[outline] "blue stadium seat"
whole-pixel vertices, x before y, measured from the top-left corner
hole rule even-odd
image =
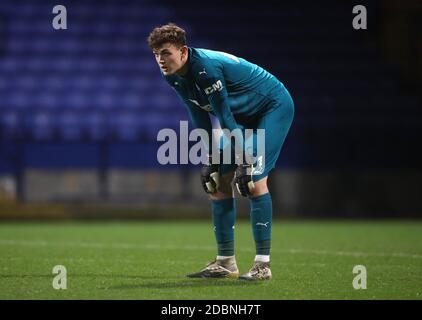
[[[25,128],[29,138],[35,141],[49,141],[53,140],[57,138],[57,125],[58,127],[57,117],[53,113],[46,110],[27,110],[24,115]]]
[[[5,141],[12,140],[22,137],[23,133],[22,117],[19,111],[14,110],[10,109],[8,110],[2,110],[0,113],[0,139]]]
[[[61,138],[65,141],[111,139],[130,142],[155,142],[158,131],[163,128],[172,128],[178,131],[179,120],[187,120],[188,116],[184,106],[162,77],[145,40],[152,27],[169,20],[175,12],[171,4],[148,1],[90,1],[72,2],[71,29],[57,33],[45,19],[51,17],[51,4],[47,2],[5,0],[0,2],[0,28],[1,39],[0,50],[0,114],[2,139],[14,139],[26,132],[31,139],[45,141]],[[378,123],[379,114],[388,119],[398,119],[400,110],[407,110],[400,115],[403,121],[395,126],[416,126],[416,120],[420,113],[420,99],[402,92],[396,81],[397,77],[380,59],[376,47],[357,38],[349,23],[344,25],[344,6],[335,1],[324,7],[317,4],[298,5],[294,3],[283,3],[283,11],[257,3],[244,3],[242,8],[229,2],[222,4],[224,11],[214,4],[190,1],[188,6],[177,11],[180,22],[188,27],[193,45],[232,52],[265,67],[284,82],[292,93],[297,110],[297,126],[325,127],[335,125],[346,130],[353,130],[360,114],[366,116],[359,130],[371,130],[371,123]],[[251,34],[244,29],[254,30],[254,46],[250,45]],[[274,39],[281,39],[283,45],[272,46]],[[254,8],[255,15],[248,14]],[[204,21],[216,21],[212,25]],[[321,21],[330,21],[329,26]]]

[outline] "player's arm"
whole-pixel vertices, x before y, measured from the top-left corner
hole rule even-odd
[[[182,88],[175,85],[176,79],[172,76],[166,76],[164,77],[171,87],[174,89],[181,100],[185,105],[192,123],[195,128],[203,129],[207,132],[207,136],[201,136],[202,140],[204,143],[205,148],[209,153],[210,147],[210,143],[207,144],[210,140],[212,136],[212,125],[209,116],[208,112],[199,108],[199,107],[193,104],[188,98],[188,94]]]
[[[243,155],[245,150],[245,146],[243,134],[232,113],[228,101],[228,95],[222,70],[218,64],[215,66],[202,66],[196,69],[203,69],[194,73],[196,77],[196,81],[205,92],[212,107],[214,112],[218,119],[222,128],[224,129],[228,129],[235,138],[236,144],[233,146],[235,150],[236,163],[238,164],[235,175],[235,180],[236,186],[240,194],[244,196],[250,195],[254,186],[252,178],[252,166],[243,162]],[[231,136],[226,136],[230,142],[231,140]]]
[[[218,164],[213,164],[212,159],[212,150],[216,150],[218,149],[212,146],[213,142],[212,135],[212,126],[210,118],[208,112],[199,108],[187,99],[183,99],[187,107],[188,112],[194,127],[204,129],[206,132],[206,136],[201,136],[201,138],[204,143],[207,154],[207,158],[206,163],[202,166],[201,171],[201,182],[204,189],[206,193],[217,193],[220,183],[220,179],[219,168]],[[206,142],[210,142],[207,144]]]
[[[166,79],[175,90],[180,98],[186,106],[189,116],[194,127],[205,130],[205,134],[200,136],[207,153],[207,160],[201,170],[201,183],[206,193],[216,193],[220,184],[219,165],[212,163],[212,155],[211,150],[215,150],[212,145],[212,124],[208,113],[192,103],[188,98],[187,95],[182,88],[177,88],[172,85],[174,82],[170,77],[166,77]]]
[[[196,66],[194,71],[195,81],[205,93],[212,108],[220,123],[221,129],[226,129],[235,136],[237,142],[240,143],[240,149],[235,151],[243,151],[243,137],[241,129],[237,123],[230,109],[228,102],[228,96],[224,77],[219,66],[211,65],[213,66]],[[230,136],[226,137],[230,140]]]

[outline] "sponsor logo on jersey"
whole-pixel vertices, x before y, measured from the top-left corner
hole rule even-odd
[[[223,87],[221,80],[219,80],[213,84],[211,85],[213,86],[208,87],[204,90],[207,95],[211,94],[211,93],[216,91],[220,91],[224,88]]]

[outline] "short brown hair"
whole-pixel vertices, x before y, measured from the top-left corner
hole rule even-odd
[[[151,49],[155,49],[160,48],[163,44],[168,43],[174,44],[175,46],[179,48],[186,45],[186,34],[185,30],[173,23],[168,23],[168,24],[157,27],[151,32],[147,40],[148,44]]]

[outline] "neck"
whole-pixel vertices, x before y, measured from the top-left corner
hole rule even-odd
[[[187,61],[187,59],[184,64],[176,73],[177,75],[181,76],[185,76],[187,74],[189,67]]]
[[[189,50],[186,56],[186,61],[185,59],[183,66],[175,73],[180,76],[184,76],[188,73],[189,67],[189,62],[188,64],[189,56]]]

